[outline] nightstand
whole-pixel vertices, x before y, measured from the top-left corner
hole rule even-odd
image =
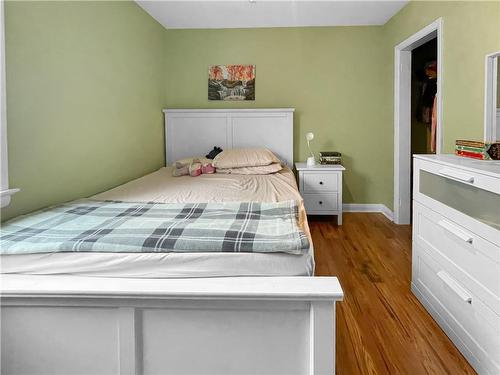
[[[318,164],[311,167],[307,167],[306,163],[295,163],[295,167],[298,172],[299,184],[299,189],[304,201],[305,208],[307,214],[318,215],[337,215],[338,219],[337,221],[338,225],[342,225],[342,175],[345,168],[340,165],[322,165]]]

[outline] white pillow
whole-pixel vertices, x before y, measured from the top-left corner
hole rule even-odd
[[[269,165],[273,163],[280,163],[280,161],[270,150],[263,148],[245,148],[241,149],[228,149],[223,151],[216,156],[213,161],[213,165],[217,168],[227,169],[228,168],[256,167]]]
[[[266,166],[245,167],[235,168],[216,168],[216,173],[230,174],[241,175],[263,175],[272,174],[278,172],[283,169],[280,163],[273,163]]]

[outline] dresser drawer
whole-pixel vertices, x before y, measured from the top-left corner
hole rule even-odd
[[[416,202],[414,206],[414,241],[429,249],[437,258],[443,258],[442,262],[450,262],[449,272],[467,284],[483,301],[500,314],[500,247],[486,240],[438,213]]]
[[[338,186],[339,178],[337,173],[324,173],[304,172],[303,175],[303,193],[330,192],[338,192]]]
[[[445,215],[454,217],[456,221],[467,227],[474,226],[473,230],[492,242],[500,245],[500,216],[499,212],[500,202],[500,179],[479,173],[421,160],[416,159],[414,179],[414,199],[419,202]]]
[[[418,291],[424,298],[423,303],[430,306],[429,311],[439,323],[476,369],[481,373],[500,374],[500,366],[498,353],[500,353],[500,316],[496,314],[483,303],[468,287],[457,280],[423,248],[417,245],[413,249],[416,253],[415,260],[416,264],[413,282]]]
[[[500,195],[500,178],[484,174],[478,171],[472,171],[470,170],[439,163],[422,160],[417,160],[417,164],[418,168],[425,170],[434,174],[460,183],[466,186],[470,186],[491,192]],[[485,161],[475,161],[478,163],[484,165]]]
[[[304,204],[307,213],[312,213],[320,211],[338,211],[338,193],[324,193],[322,194],[303,194]]]

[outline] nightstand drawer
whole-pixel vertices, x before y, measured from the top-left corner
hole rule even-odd
[[[337,173],[304,173],[303,180],[303,193],[312,193],[328,191],[330,192],[334,192],[338,191],[338,183],[339,179]]]
[[[295,167],[298,173],[299,187],[307,214],[316,215],[333,215],[337,216],[337,224],[342,226],[342,182],[344,167],[340,165],[325,165],[317,164],[313,166],[309,166],[305,163],[295,163]]]
[[[329,193],[327,194],[303,194],[304,204],[307,213],[311,212],[322,211],[338,211],[338,193]]]

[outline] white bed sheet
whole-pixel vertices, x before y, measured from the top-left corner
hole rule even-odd
[[[6,256],[2,258],[2,273],[39,274],[67,274],[101,277],[159,278],[208,277],[243,276],[307,276],[312,275],[314,271],[313,258],[308,254],[304,255],[240,253],[98,253],[52,253],[48,254],[33,254]]]
[[[107,277],[155,278],[204,277],[255,276],[310,276],[314,274],[314,258],[312,244],[304,208],[302,203],[299,214],[299,225],[309,237],[311,246],[307,253],[300,255],[280,253],[108,253],[60,253],[5,255],[0,256],[2,273],[32,274],[69,274],[85,276]],[[196,177],[172,177],[171,168],[167,167],[145,176],[92,197],[99,200],[150,201],[169,203],[176,202],[260,201],[265,202],[275,202],[293,199],[302,202],[293,173],[287,168],[276,174],[263,176],[213,174]]]

